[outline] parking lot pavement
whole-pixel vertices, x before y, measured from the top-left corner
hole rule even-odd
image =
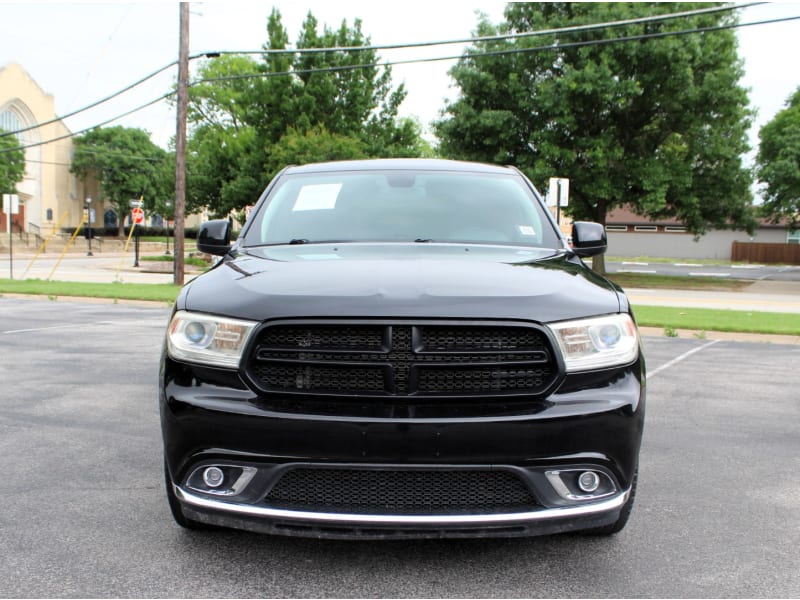
[[[0,487],[0,595],[7,597],[565,597],[800,597],[800,514],[795,507],[800,490],[797,379],[800,349],[787,345],[657,337],[643,339],[648,366],[647,411],[637,499],[628,527],[612,539],[567,535],[519,540],[344,542],[270,537],[233,531],[187,532],[173,524],[164,497],[156,381],[161,342],[169,312],[168,308],[0,298],[0,383],[0,450],[4,459]]]

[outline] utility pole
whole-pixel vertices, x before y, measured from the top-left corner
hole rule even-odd
[[[189,2],[180,2],[179,64],[178,69],[177,96],[176,162],[175,206],[174,219],[174,283],[178,285],[184,285],[184,223],[186,184],[186,160],[188,85],[189,21]]]

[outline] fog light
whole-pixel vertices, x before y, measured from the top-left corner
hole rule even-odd
[[[578,479],[578,486],[583,492],[592,493],[598,489],[600,484],[600,479],[596,472],[590,471],[586,471],[581,473]]]
[[[204,470],[203,475],[203,480],[206,485],[211,488],[217,488],[221,486],[224,480],[224,473],[220,468],[216,467],[209,467]]]

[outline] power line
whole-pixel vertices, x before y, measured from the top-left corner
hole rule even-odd
[[[738,10],[769,3],[765,2],[752,2],[744,4],[730,5],[672,13],[616,21],[570,26],[530,32],[511,33],[447,40],[418,42],[386,45],[332,47],[320,48],[272,49],[236,51],[219,51],[214,53],[220,55],[247,55],[251,54],[270,55],[293,54],[306,54],[332,52],[348,52],[407,49],[445,45],[472,43],[508,39],[518,39],[548,35],[568,33],[576,33],[639,24],[643,24],[701,15]]]
[[[738,10],[767,3],[763,2],[751,2],[746,4],[715,7],[623,20],[542,30],[531,32],[513,33],[480,37],[386,45],[331,47],[326,48],[270,49],[239,51],[208,51],[188,56],[190,61],[200,58],[211,58],[223,55],[247,55],[251,54],[270,55],[289,54],[293,55],[332,52],[362,52],[380,50],[394,50],[491,41],[506,39],[517,39],[556,34],[583,32],[629,25],[663,21],[693,16]],[[178,64],[176,59],[120,90],[78,109],[52,119],[13,131],[0,132],[0,138],[19,134],[67,119],[105,103],[135,88]]]
[[[259,73],[213,78],[206,78],[191,82],[191,86],[206,83],[315,73],[338,72],[399,65],[466,59],[472,59],[508,55],[560,50],[567,48],[637,41],[718,31],[798,20],[800,16],[792,16],[746,23],[738,23],[685,30],[672,31],[604,39],[590,40],[578,42],[556,43],[545,46],[501,50],[477,53],[392,61],[357,64],[266,73]],[[173,90],[148,102],[102,122],[78,131],[47,140],[0,150],[0,154],[17,150],[44,145],[79,135],[103,126],[153,105],[176,94]]]
[[[91,126],[75,132],[71,132],[51,139],[0,150],[0,154],[20,149],[25,149],[44,145],[77,136],[108,124],[137,112],[166,99],[176,93],[172,91],[123,113]]]
[[[173,62],[158,69],[135,82],[116,92],[81,108],[68,113],[64,115],[23,128],[13,131],[0,133],[0,137],[15,135],[35,129],[58,122],[96,107],[116,97],[121,95],[176,65],[177,61]]]
[[[178,65],[176,60],[152,72],[133,83],[107,96],[80,108],[60,116],[49,120],[37,123],[27,127],[12,131],[4,132],[0,132],[0,138],[25,132],[61,121],[96,107],[109,101],[135,88],[160,74],[168,69]],[[190,56],[190,60],[194,60],[200,58],[210,58],[214,56],[218,56],[218,53],[205,52]]]
[[[794,16],[748,23],[731,24],[699,28],[611,38],[562,43],[558,42],[544,46],[530,47],[471,53],[466,55],[455,55],[371,63],[314,68],[265,73],[255,73],[213,78],[206,78],[195,81],[192,85],[198,84],[302,74],[333,72],[431,62],[457,60],[464,58],[475,59],[506,55],[531,53],[545,51],[555,51],[568,48],[636,41],[719,31],[744,27],[798,20],[800,16]]]

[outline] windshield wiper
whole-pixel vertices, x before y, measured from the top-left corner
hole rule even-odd
[[[428,243],[434,241],[431,239],[418,238],[413,241],[416,243]]]
[[[289,241],[289,244],[292,245],[306,244],[310,242],[308,239],[302,238],[296,238]]]

